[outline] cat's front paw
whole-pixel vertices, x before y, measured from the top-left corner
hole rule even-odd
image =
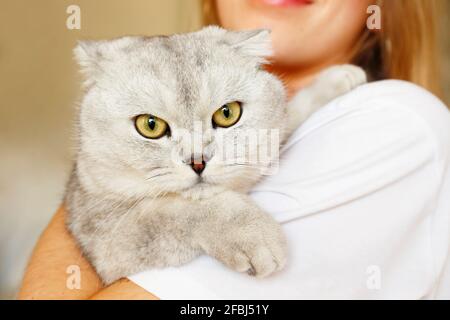
[[[337,65],[326,69],[320,73],[317,79],[317,83],[325,88],[329,88],[333,89],[336,95],[341,95],[350,91],[356,87],[367,82],[367,76],[365,71],[361,68],[357,66],[349,64],[345,64],[343,65]]]
[[[265,277],[281,269],[285,266],[287,255],[287,247],[284,235],[279,224],[274,221],[266,221],[262,223],[260,222],[253,225],[247,225],[236,227],[236,229],[232,230],[221,239],[219,244],[215,246],[212,255],[230,268],[239,272],[244,272],[257,277]]]

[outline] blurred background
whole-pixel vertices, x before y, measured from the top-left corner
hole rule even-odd
[[[66,180],[71,167],[72,127],[80,80],[71,52],[77,39],[93,39],[108,38],[131,34],[140,35],[168,34],[196,30],[201,26],[200,0],[38,0],[0,0],[0,239],[0,298],[14,298],[29,255],[39,235],[59,205],[63,195]],[[449,15],[448,8],[442,26],[442,39],[444,59],[442,71],[447,106],[450,100],[450,66]],[[71,30],[66,27],[66,20],[71,15],[65,12],[70,5],[78,5],[81,10],[81,30]]]

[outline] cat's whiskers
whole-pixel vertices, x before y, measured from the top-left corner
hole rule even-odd
[[[112,230],[109,231],[110,234],[115,234],[117,230],[121,224],[124,219],[132,212],[135,207],[145,199],[145,197],[141,197],[136,200],[118,220],[115,224]],[[108,256],[112,244],[115,237],[111,237],[106,246],[106,251]]]
[[[125,197],[111,210],[103,220],[106,224],[106,222],[115,212],[122,204],[131,199],[130,197]],[[87,236],[87,242],[92,242],[96,238],[97,234],[102,226],[102,223],[99,223],[93,233],[89,236]],[[106,197],[103,197],[103,198],[95,202],[95,204],[90,207],[91,208],[86,209],[86,212],[90,211],[101,203],[106,200]],[[83,252],[80,252],[79,259],[82,260],[83,258]]]
[[[103,221],[108,221],[109,219],[116,211],[119,208],[126,202],[132,199],[132,197],[124,197],[122,200],[117,202],[117,203],[112,209],[102,220]],[[96,238],[97,233],[102,225],[103,224],[99,223],[94,231],[90,237],[89,236],[89,241],[92,241],[95,236]],[[91,210],[98,205],[107,199],[106,198],[105,196],[104,198],[98,201],[92,206],[90,208],[86,209],[87,212]]]
[[[160,188],[160,190],[157,194],[153,196],[146,206],[146,209],[150,207],[154,202],[156,199],[162,196],[163,198],[167,193],[168,192]],[[137,223],[138,223],[140,219],[145,212],[147,212],[148,211],[143,209],[137,216],[134,222]]]
[[[171,174],[171,172],[164,172],[162,173],[155,174],[152,176],[144,178],[146,179],[144,180],[148,181],[155,178],[165,176]]]
[[[131,206],[128,209],[119,219],[116,223],[111,232],[113,234],[114,234],[116,230],[120,227],[120,225],[124,220],[141,202],[145,200],[149,200],[146,206],[145,205],[146,209],[142,208],[138,214],[136,216],[134,220],[135,223],[138,223],[143,214],[147,212],[147,208],[151,207],[155,200],[162,195],[164,196],[167,192],[165,190],[161,189],[155,194],[153,195],[144,196],[139,199]],[[106,247],[107,252],[109,252],[111,248],[114,238],[111,238]]]

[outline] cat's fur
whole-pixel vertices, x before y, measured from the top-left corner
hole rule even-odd
[[[81,42],[74,51],[86,77],[86,92],[81,104],[78,127],[79,135],[79,147],[74,168],[67,189],[65,200],[68,211],[67,225],[84,253],[106,284],[120,278],[149,268],[181,265],[204,253],[216,258],[234,270],[264,276],[282,268],[286,260],[286,242],[279,224],[252,202],[246,193],[261,177],[261,165],[236,165],[223,163],[217,155],[220,149],[214,136],[219,132],[224,133],[225,143],[232,143],[241,129],[278,129],[283,142],[299,123],[321,105],[365,81],[365,74],[359,68],[351,66],[336,67],[324,72],[315,83],[296,97],[293,104],[287,105],[283,85],[277,78],[260,67],[271,53],[269,31],[230,32],[216,27],[210,27],[194,33],[164,37],[126,37],[109,41]],[[201,181],[189,165],[190,149],[185,140],[184,130],[195,131],[194,122],[200,122],[211,134],[200,139],[207,162]],[[133,118],[141,114],[153,114],[167,121],[171,129],[170,135],[157,140],[148,140],[139,135],[134,127]],[[232,101],[241,101],[243,110],[242,117],[237,124],[229,128],[211,128],[211,116],[220,106]]]

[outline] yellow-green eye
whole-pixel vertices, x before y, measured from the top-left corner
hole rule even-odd
[[[143,114],[145,115],[140,115],[136,117],[135,121],[135,125],[136,129],[140,134],[146,138],[151,139],[156,139],[160,138],[167,133],[168,127],[167,123],[163,120],[157,117],[147,114]]]
[[[241,116],[242,110],[241,106],[239,102],[232,102],[224,105],[220,108],[214,113],[212,118],[213,124],[219,127],[225,127],[223,128],[229,127],[237,123]]]

